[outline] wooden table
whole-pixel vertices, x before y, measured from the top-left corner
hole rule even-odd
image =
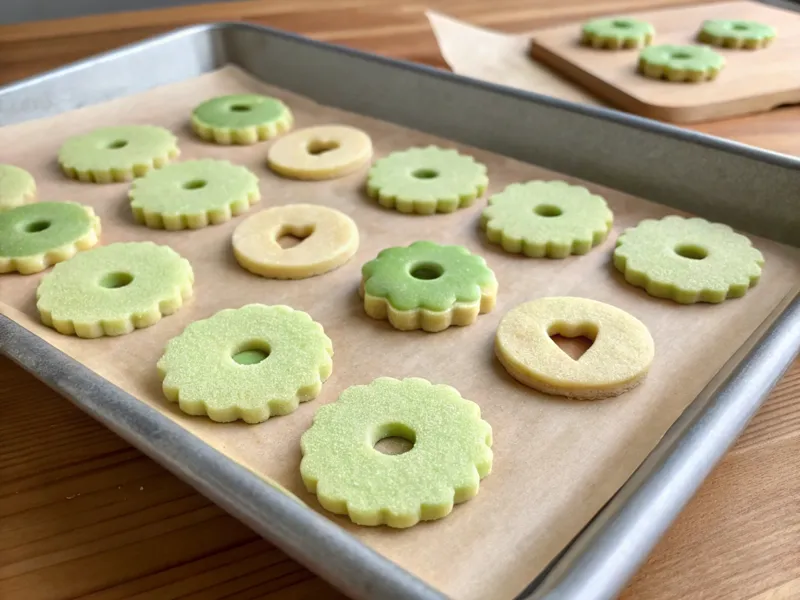
[[[342,598],[340,594],[10,362],[0,358],[0,598],[10,600],[111,599],[261,599],[285,600]],[[795,364],[730,454],[716,470],[622,596],[627,600],[708,599],[789,600],[800,595],[800,366]],[[201,21],[248,20],[301,33],[318,39],[439,66],[443,64],[423,13],[426,4],[383,0],[251,0],[239,2],[0,27],[0,84],[173,28]],[[426,5],[480,25],[507,31],[527,31],[546,24],[581,19],[590,15],[669,5],[693,4],[687,0],[561,0],[556,7],[548,0],[429,0]],[[777,151],[800,155],[800,106],[756,116],[699,126],[698,130]]]

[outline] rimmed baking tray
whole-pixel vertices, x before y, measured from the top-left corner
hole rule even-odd
[[[590,108],[466,79],[445,72],[335,47],[262,27],[239,24],[218,24],[187,28],[0,89],[0,124],[10,124],[50,115],[195,77],[231,63],[268,82],[325,104],[421,130],[595,182],[703,216],[723,220],[743,230],[794,246],[800,245],[800,212],[795,190],[800,189],[800,161],[607,110]],[[682,416],[632,478],[525,594],[540,598],[609,598],[618,592],[755,411],[800,349],[800,299],[793,297],[778,307],[770,326],[757,332]],[[440,593],[368,548],[341,529],[202,442],[163,415],[125,393],[5,317],[0,317],[0,350],[288,552],[355,598],[442,598]],[[738,199],[751,196],[759,201],[745,204]]]

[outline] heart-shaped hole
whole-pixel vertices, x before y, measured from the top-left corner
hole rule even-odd
[[[292,248],[300,244],[313,234],[315,230],[314,225],[305,225],[299,226],[285,225],[281,227],[276,236],[277,243],[284,249]]]
[[[592,346],[596,338],[598,330],[597,326],[591,323],[583,323],[575,324],[560,322],[552,325],[548,330],[548,334],[552,341],[566,354],[577,362]]]

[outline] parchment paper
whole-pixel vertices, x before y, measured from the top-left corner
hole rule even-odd
[[[512,598],[551,560],[621,486],[683,410],[763,320],[800,283],[800,258],[795,250],[756,238],[767,260],[762,282],[744,298],[717,305],[680,306],[653,298],[623,282],[610,265],[610,252],[619,231],[647,217],[662,217],[674,210],[591,184],[590,189],[606,197],[615,214],[615,232],[589,255],[561,260],[538,260],[509,255],[485,241],[477,222],[484,200],[454,214],[420,217],[383,209],[363,194],[364,171],[330,182],[298,182],[278,178],[264,166],[267,144],[228,148],[197,141],[186,125],[191,109],[201,100],[226,93],[265,92],[283,99],[294,112],[298,127],[338,122],[359,127],[371,134],[378,157],[412,145],[442,143],[470,153],[489,167],[491,194],[513,182],[562,176],[500,156],[447,142],[422,133],[321,106],[309,100],[260,83],[232,67],[198,78],[67,114],[0,129],[0,162],[16,163],[35,174],[42,199],[72,200],[91,204],[103,220],[103,243],[146,239],[170,245],[191,261],[196,273],[196,299],[155,326],[123,337],[86,340],[63,336],[39,324],[34,297],[41,276],[0,275],[0,311],[136,397],[153,406],[213,446],[264,477],[272,478],[322,514],[315,498],[304,491],[299,473],[299,438],[319,406],[332,401],[349,385],[366,383],[379,376],[416,376],[455,386],[466,397],[477,402],[494,430],[494,471],[482,483],[478,497],[456,508],[448,518],[405,530],[354,527],[344,518],[327,515],[383,554],[451,596],[465,599]],[[126,198],[127,184],[96,185],[67,181],[56,168],[57,149],[66,138],[101,125],[147,123],[162,125],[178,133],[184,158],[221,157],[247,166],[260,176],[263,202],[252,209],[304,201],[333,206],[352,216],[361,230],[361,249],[346,266],[320,277],[297,281],[272,281],[249,274],[237,265],[230,250],[230,235],[243,217],[198,231],[164,232],[135,225]],[[185,416],[163,398],[155,365],[166,342],[192,321],[251,302],[284,303],[309,312],[323,326],[335,345],[334,372],[317,400],[302,405],[295,413],[257,425],[214,423],[205,418]],[[501,316],[522,301],[549,295],[576,295],[611,303],[639,317],[649,328],[656,342],[656,358],[648,379],[638,388],[618,398],[595,402],[575,402],[542,395],[515,382],[493,356],[493,336]],[[387,246],[407,244],[420,238],[462,244],[486,257],[501,285],[496,309],[470,326],[433,334],[397,331],[364,315],[357,293],[361,265]]]

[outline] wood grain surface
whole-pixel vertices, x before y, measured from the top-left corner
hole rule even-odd
[[[0,586],[2,600],[119,599],[339,599],[341,595],[9,361],[0,358]],[[719,599],[785,600],[800,598],[800,408],[800,364],[795,364],[739,441],[659,545],[622,597],[626,600]],[[188,23],[218,20],[248,20],[387,55],[444,66],[424,16],[425,4],[387,0],[254,0],[239,2],[0,27],[0,82],[8,82]],[[548,0],[428,0],[427,6],[486,27],[517,33],[595,15],[699,3],[687,0],[562,0],[555,6]],[[777,151],[800,155],[800,106],[745,118],[700,125],[695,129]]]

